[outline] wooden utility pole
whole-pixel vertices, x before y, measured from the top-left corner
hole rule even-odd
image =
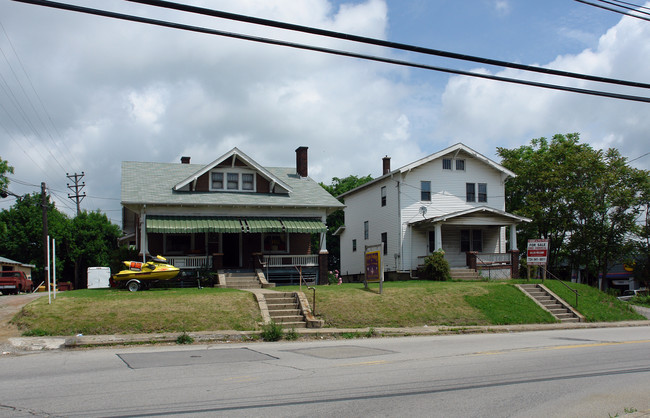
[[[74,192],[74,194],[68,194],[68,197],[76,202],[77,212],[77,217],[80,213],[80,204],[82,200],[86,197],[86,193],[80,194],[80,190],[85,186],[85,182],[80,184],[80,180],[86,175],[83,171],[80,175],[76,173],[73,175],[66,173],[66,176],[70,179],[74,181],[74,185],[67,184],[67,186],[70,190]]]

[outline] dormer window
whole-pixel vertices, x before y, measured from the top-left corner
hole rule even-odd
[[[211,177],[210,190],[215,191],[232,191],[253,192],[256,190],[255,175],[247,170],[232,168],[230,169],[215,171],[211,172]]]

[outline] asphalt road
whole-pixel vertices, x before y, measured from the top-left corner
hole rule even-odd
[[[44,352],[0,358],[0,416],[66,416],[166,416],[291,417],[295,416],[376,417],[607,417],[634,411],[650,411],[650,326],[598,329],[584,329],[494,334],[385,338],[294,342],[142,347]]]

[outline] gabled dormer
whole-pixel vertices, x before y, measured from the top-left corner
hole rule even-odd
[[[173,186],[173,191],[189,192],[238,193],[256,193],[289,194],[293,191],[287,184],[235,147],[231,150],[205,166],[199,167],[195,173]],[[189,164],[189,157],[182,157],[182,163]]]

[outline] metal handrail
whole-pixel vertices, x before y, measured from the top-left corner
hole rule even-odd
[[[549,274],[551,277],[559,282],[568,289],[574,293],[576,298],[576,302],[575,306],[576,308],[578,307],[579,293],[577,289],[574,289],[567,285],[564,281],[560,279],[552,273],[544,266],[542,266],[542,267],[548,276]],[[543,278],[542,281],[544,280]]]

